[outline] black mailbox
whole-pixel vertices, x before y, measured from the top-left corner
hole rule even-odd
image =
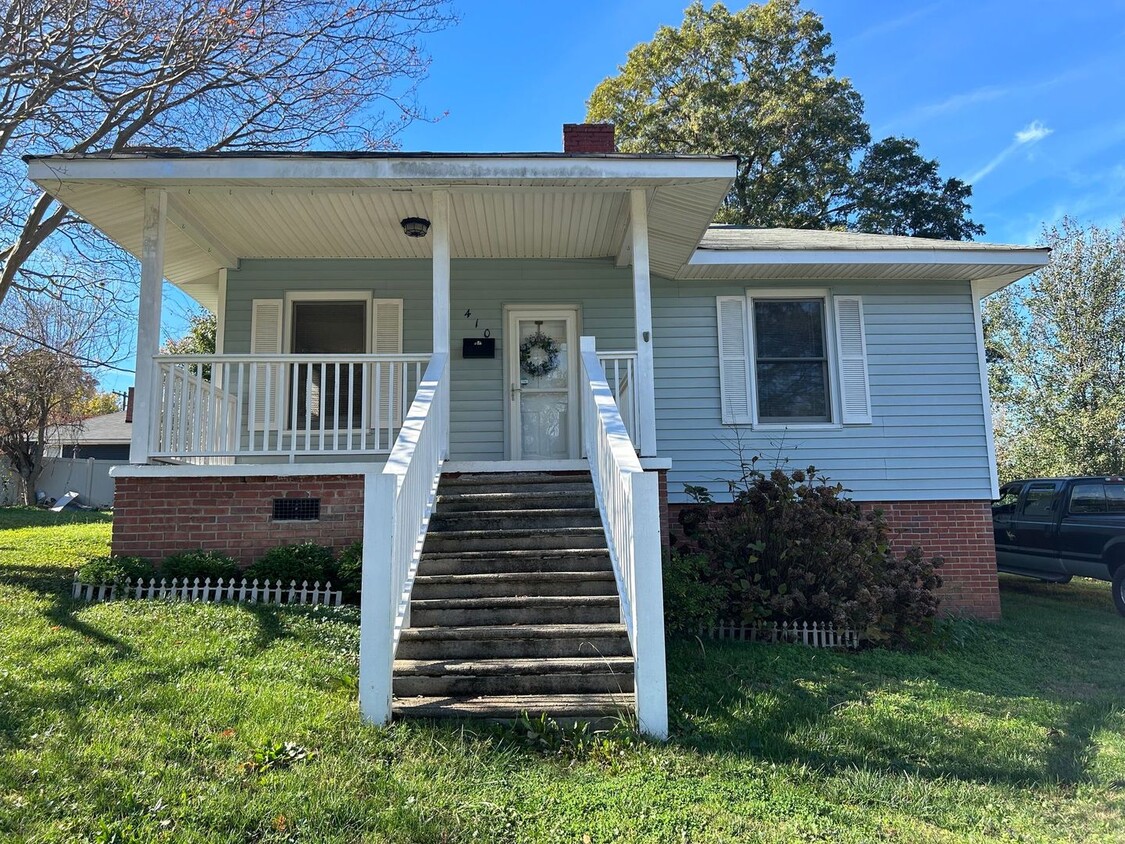
[[[463,338],[462,356],[464,359],[479,358],[495,358],[495,338]]]

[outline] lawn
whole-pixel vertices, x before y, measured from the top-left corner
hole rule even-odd
[[[498,730],[408,722],[380,729],[360,724],[355,697],[358,628],[355,610],[178,605],[150,601],[79,606],[66,597],[74,560],[107,547],[109,516],[0,509],[0,841],[41,842],[612,842],[1125,841],[1125,621],[1114,613],[1106,585],[1087,581],[1062,587],[1004,578],[1002,624],[948,623],[914,652],[836,654],[789,646],[681,642],[668,647],[674,738],[664,746],[620,738],[575,754],[546,756]]]

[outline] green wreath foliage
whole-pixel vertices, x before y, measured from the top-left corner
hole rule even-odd
[[[537,331],[522,342],[520,348],[520,365],[524,372],[533,377],[543,377],[554,371],[558,367],[559,346],[555,340],[541,331]],[[537,350],[542,351],[544,356],[541,360],[532,360],[532,353]]]

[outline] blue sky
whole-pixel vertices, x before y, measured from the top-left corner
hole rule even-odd
[[[804,5],[820,15],[833,39],[839,75],[849,77],[866,102],[866,116],[875,138],[899,134],[919,139],[923,155],[940,160],[942,175],[959,177],[973,183],[973,219],[987,227],[982,241],[1035,243],[1044,223],[1055,223],[1066,213],[1084,222],[1115,226],[1125,215],[1125,0],[1077,0],[1068,3],[1043,0],[927,3],[884,0],[814,0]],[[511,0],[463,0],[456,6],[461,23],[426,39],[433,61],[429,79],[420,87],[420,100],[437,122],[413,124],[401,137],[402,149],[437,151],[561,151],[561,124],[584,119],[585,101],[598,82],[615,71],[633,45],[650,39],[661,24],[679,25],[687,0],[571,0],[565,4]],[[174,335],[181,331],[189,303],[169,288],[164,333]]]
[[[940,160],[943,174],[970,180],[974,184],[973,217],[987,228],[983,240],[1025,242],[1036,240],[1042,224],[1068,213],[1085,221],[1114,224],[1125,214],[1125,2],[1118,0],[910,3],[875,0],[814,0],[803,5],[821,16],[834,41],[838,74],[849,77],[866,102],[866,116],[875,136],[904,135],[919,139],[923,154]],[[416,124],[401,136],[404,150],[513,151],[561,149],[561,123],[582,121],[585,99],[601,79],[614,73],[631,47],[650,38],[661,24],[679,25],[686,0],[574,0],[564,4],[502,0],[463,0],[458,7],[461,23],[427,39],[434,62],[420,97],[432,114],[449,114],[434,124]]]

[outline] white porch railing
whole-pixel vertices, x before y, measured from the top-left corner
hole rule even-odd
[[[591,337],[581,337],[583,441],[606,534],[634,659],[637,715],[641,731],[663,740],[668,734],[667,696],[661,562],[658,475],[643,471]]]
[[[638,405],[637,396],[636,365],[637,357],[636,351],[598,351],[597,356],[602,365],[606,380],[632,442],[636,448],[638,444],[637,409]]]
[[[155,375],[150,457],[201,462],[215,458],[246,456],[287,456],[292,460],[302,453],[389,454],[402,421],[402,413],[420,383],[429,355],[159,355],[154,358]]]
[[[448,446],[449,354],[433,354],[384,468],[368,474],[365,479],[360,654],[360,705],[364,718],[379,724],[390,720],[393,661],[402,628],[408,625],[410,595]]]

